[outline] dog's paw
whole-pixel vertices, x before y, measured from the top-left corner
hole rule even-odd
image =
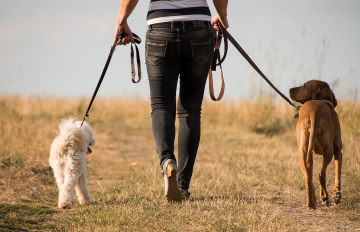
[[[322,202],[322,204],[327,206],[331,205],[330,204],[328,197],[323,196],[322,198],[321,196]]]
[[[316,206],[314,204],[313,206],[309,206],[305,207],[309,210],[313,210],[311,209],[315,210],[316,208]]]
[[[62,209],[71,209],[72,208],[72,204],[69,202],[59,202],[59,203],[58,207]]]
[[[332,197],[334,201],[335,206],[336,205],[340,203],[341,197],[341,192],[337,191],[338,192],[333,192]]]
[[[80,204],[82,205],[95,203],[95,202],[91,197],[87,199],[79,199]]]

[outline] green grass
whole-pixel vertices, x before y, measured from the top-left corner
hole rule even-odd
[[[57,211],[46,206],[31,206],[23,204],[16,204],[6,205],[0,204],[0,231],[7,230],[15,230],[19,231],[34,230],[45,230],[54,229],[55,227],[54,225],[48,224],[49,220],[54,213]]]

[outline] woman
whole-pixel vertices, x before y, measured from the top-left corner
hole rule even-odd
[[[181,201],[190,197],[189,187],[200,139],[200,115],[206,81],[213,53],[214,43],[214,29],[218,31],[218,22],[228,29],[227,14],[227,0],[212,0],[218,13],[211,21],[211,15],[206,0],[185,0],[167,1],[151,0],[147,17],[148,29],[146,35],[146,63],[150,88],[150,93],[152,113],[152,129],[157,151],[160,159],[160,166],[165,180],[165,195],[168,201]],[[126,45],[130,42],[135,43],[127,19],[137,4],[139,0],[121,0],[115,35],[115,41],[119,32],[123,31],[126,35],[120,44]],[[175,123],[176,113],[179,120],[178,143],[178,163],[174,155]],[[180,80],[179,99],[176,107],[176,93],[178,79]]]

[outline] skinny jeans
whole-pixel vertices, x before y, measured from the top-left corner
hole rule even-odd
[[[146,37],[146,63],[150,89],[152,125],[152,130],[156,146],[156,150],[159,156],[160,162],[160,168],[167,159],[172,159],[176,162],[174,153],[175,129],[175,120],[177,114],[179,123],[178,138],[178,158],[177,162],[178,172],[178,187],[188,191],[200,140],[200,118],[205,86],[212,58],[214,45],[214,32],[210,22],[204,21],[186,21],[184,22],[177,22],[161,23],[148,26]],[[176,105],[176,95],[178,82],[179,84],[179,97]]]

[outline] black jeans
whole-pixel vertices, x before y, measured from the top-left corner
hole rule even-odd
[[[211,22],[195,21],[193,22],[173,22],[157,24],[149,26],[146,36],[146,62],[149,81],[152,113],[152,128],[157,152],[159,155],[161,168],[164,161],[168,159],[172,159],[176,161],[174,154],[175,126],[176,110],[179,120],[178,143],[178,186],[184,190],[188,190],[198,149],[200,138],[200,116],[205,86],[213,52],[214,44],[214,33],[210,23]],[[176,108],[176,94],[178,79],[180,84],[178,104]]]

